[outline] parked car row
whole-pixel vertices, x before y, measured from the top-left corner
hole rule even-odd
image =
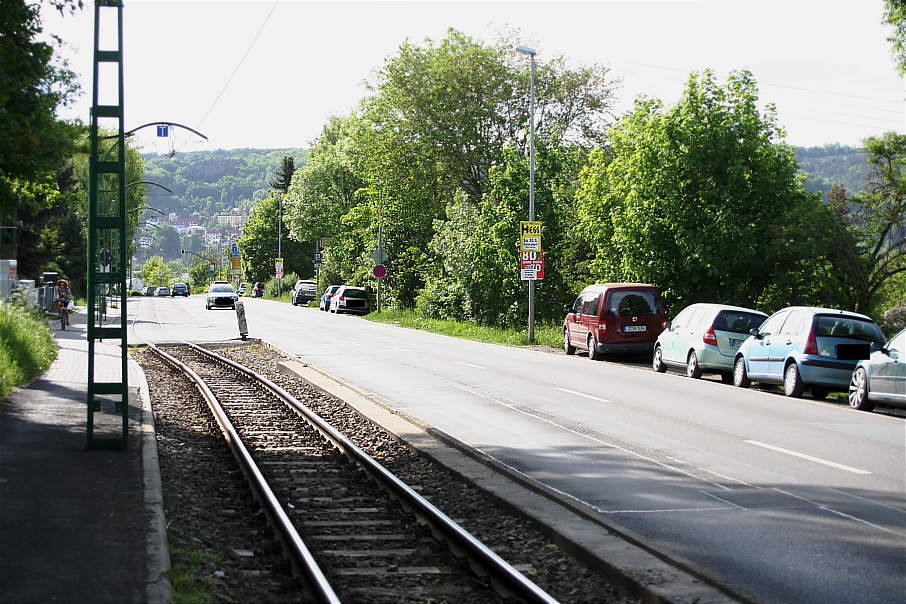
[[[339,314],[340,313],[368,314],[372,309],[372,305],[370,296],[365,288],[345,285],[330,285],[324,292],[321,297],[319,303],[319,309],[323,311],[327,311]]]
[[[723,382],[746,388],[753,382],[782,385],[786,396],[800,397],[807,389],[814,399],[824,399],[830,391],[848,392],[850,406],[862,410],[872,410],[877,402],[906,406],[906,329],[887,341],[877,324],[865,315],[835,309],[799,306],[784,308],[770,316],[756,310],[728,305],[697,303],[682,309],[671,321],[667,321],[657,288],[648,284],[628,283],[606,283],[586,287],[572,305],[564,307],[563,341],[566,354],[571,355],[579,348],[589,350],[589,358],[595,360],[607,353],[652,353],[652,370],[663,374],[669,368],[682,368],[689,377],[698,378],[704,373],[719,373]]]
[[[179,295],[188,297],[190,294],[190,286],[186,283],[174,283],[171,288],[164,286],[144,286],[140,293],[144,296],[169,296],[171,297]]]

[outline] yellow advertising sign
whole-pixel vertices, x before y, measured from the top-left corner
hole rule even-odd
[[[542,223],[539,221],[520,221],[520,251],[542,251],[541,241]]]

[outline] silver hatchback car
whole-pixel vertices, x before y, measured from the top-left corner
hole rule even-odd
[[[849,391],[849,403],[855,410],[872,411],[877,403],[906,407],[906,328],[896,335],[883,347],[871,353],[870,358],[859,362],[852,375]]]
[[[758,327],[768,316],[764,313],[746,308],[716,304],[698,303],[684,308],[672,321],[668,321],[665,330],[660,333],[655,344],[652,365],[654,371],[665,372],[668,367],[684,368],[687,376],[699,379],[704,372],[718,372],[725,383],[732,383],[734,357],[740,345],[750,334],[751,330]]]

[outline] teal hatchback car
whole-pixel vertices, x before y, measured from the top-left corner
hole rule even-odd
[[[698,303],[686,307],[671,321],[667,322],[665,330],[659,335],[655,344],[652,363],[652,370],[663,373],[669,367],[684,368],[687,376],[699,379],[704,372],[719,373],[725,383],[732,383],[733,366],[736,353],[742,343],[750,334],[751,330],[758,327],[768,316],[764,313],[746,308],[716,304]]]

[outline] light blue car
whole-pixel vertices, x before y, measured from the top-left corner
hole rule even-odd
[[[808,387],[813,398],[822,399],[831,391],[847,391],[858,360],[868,359],[871,353],[884,347],[885,339],[879,327],[868,316],[828,308],[806,307],[787,307],[773,314],[743,342],[736,355],[734,365],[734,385],[747,388],[751,382],[782,384],[786,396],[799,397]]]
[[[719,373],[726,384],[732,382],[733,366],[737,350],[753,329],[762,324],[767,317],[765,313],[746,308],[717,304],[697,303],[684,308],[673,320],[666,323],[665,330],[660,333],[655,344],[652,363],[652,370],[663,373],[669,367],[684,368],[686,375],[692,378],[700,378],[705,371]]]

